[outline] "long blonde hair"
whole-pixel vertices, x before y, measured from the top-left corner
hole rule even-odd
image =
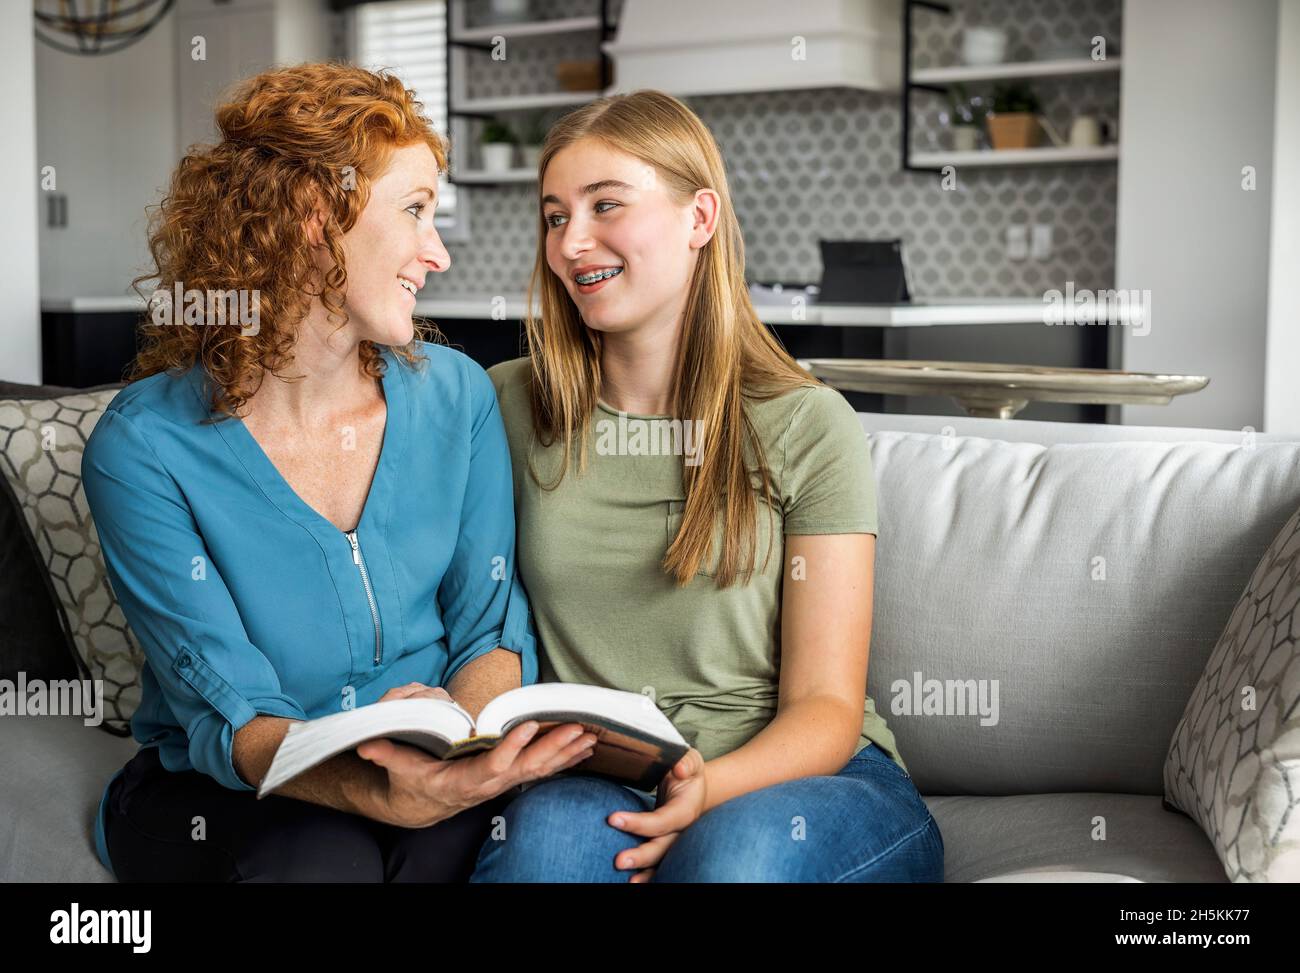
[[[757,501],[745,461],[745,445],[752,449],[765,501],[771,504],[772,479],[763,448],[745,407],[744,398],[768,399],[796,387],[821,384],[800,368],[757,317],[745,284],[743,240],[733,207],[721,154],[708,128],[685,104],[662,92],[647,90],[595,100],[561,119],[548,132],[539,159],[539,196],[548,165],[561,150],[583,139],[595,139],[651,165],[676,202],[684,206],[699,189],[713,189],[720,199],[716,233],[700,250],[686,300],[670,394],[673,416],[702,420],[705,436],[699,465],[683,465],[684,512],[681,527],[663,559],[663,568],[680,586],[689,583],[712,552],[715,517],[724,513],[725,539],[715,578],[719,587],[731,586],[742,572],[747,584],[755,562]],[[542,485],[530,463],[530,474],[547,490],[558,486],[571,462],[571,445],[577,438],[579,473],[585,468],[587,428],[601,390],[601,334],[585,325],[562,282],[549,268],[546,257],[546,226],[539,207],[538,250],[528,288],[525,323],[530,348],[532,425],[541,446],[563,441],[563,459],[554,481]],[[536,299],[541,315],[532,313]]]

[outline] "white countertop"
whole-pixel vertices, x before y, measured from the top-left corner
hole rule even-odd
[[[1045,303],[1041,298],[920,298],[909,304],[871,305],[822,305],[810,303],[803,307],[781,304],[756,304],[760,319],[769,324],[800,324],[814,326],[915,327],[954,325],[1044,324]],[[494,307],[495,296],[486,295],[418,299],[414,313],[427,318],[461,318],[518,322],[524,314],[524,295],[505,295],[505,300]],[[144,309],[144,302],[133,296],[116,297],[83,297],[42,299],[42,311],[86,313],[127,312]]]
[[[1041,298],[988,298],[922,298],[908,304],[854,305],[821,305],[814,302],[798,308],[792,304],[755,304],[760,320],[770,324],[825,326],[914,327],[945,325],[1044,324],[1045,303]],[[439,317],[492,319],[493,296],[417,300],[416,313],[435,319]],[[524,314],[524,297],[507,296],[497,307],[502,320],[519,321]]]

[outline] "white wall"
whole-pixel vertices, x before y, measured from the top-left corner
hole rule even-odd
[[[176,31],[178,53],[173,91],[177,121],[178,157],[194,144],[213,142],[219,138],[214,116],[216,107],[226,100],[234,83],[269,66],[275,58],[276,14],[270,7],[230,8],[208,4],[192,11],[178,7]],[[196,61],[193,55],[193,40],[198,35],[206,41],[205,59]]]
[[[68,227],[40,229],[40,295],[47,299],[126,296],[132,278],[153,268],[147,251],[147,208],[160,202],[185,145],[214,138],[212,107],[233,81],[272,65],[328,57],[330,19],[326,0],[239,0],[215,6],[211,0],[182,0],[147,36],[117,53],[92,57],[65,54],[40,44],[36,45],[37,143],[41,165],[55,165],[58,191],[68,195]],[[192,58],[190,40],[197,34],[206,38],[205,61]]]
[[[67,54],[40,43],[36,44],[37,136],[40,164],[55,166],[58,192],[67,195],[67,227],[53,228],[41,224],[41,296],[49,300],[77,296],[122,296],[129,293],[129,280],[147,268],[146,206],[160,201],[175,164],[175,13],[170,13],[150,33],[122,51],[95,57]]]
[[[0,277],[0,380],[33,383],[40,382],[39,282],[38,267],[38,174],[36,142],[33,15],[31,3],[0,3],[0,92],[0,131],[4,131],[4,151],[0,153],[0,218],[5,246],[2,256],[4,267]]]
[[[1300,432],[1300,382],[1295,374],[1300,362],[1300,301],[1294,287],[1300,272],[1300,186],[1295,175],[1300,174],[1300,0],[1282,0],[1279,19],[1275,140],[1273,171],[1290,177],[1274,180],[1272,213],[1264,429],[1269,432],[1290,433]]]
[[[275,63],[282,66],[330,58],[332,52],[333,26],[327,0],[280,0],[276,5],[276,42]]]
[[[1149,334],[1136,337],[1125,329],[1122,341],[1123,367],[1130,370],[1203,374],[1212,378],[1207,389],[1175,399],[1169,406],[1124,406],[1121,414],[1126,424],[1235,428],[1263,426],[1270,214],[1273,179],[1274,88],[1279,0],[1124,0],[1123,25],[1116,287],[1151,291],[1152,317]],[[1242,190],[1242,167],[1255,166],[1258,187],[1252,193]]]

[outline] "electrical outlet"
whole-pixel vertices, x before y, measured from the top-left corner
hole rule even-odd
[[[63,193],[46,193],[47,226],[51,228],[67,228],[67,196]]]
[[[1050,258],[1052,251],[1052,226],[1048,224],[1034,224],[1032,233],[1031,254],[1032,259],[1042,261]]]
[[[1006,233],[1007,256],[1010,261],[1024,261],[1029,255],[1028,237],[1028,227],[1022,224],[1016,224],[1008,227]]]

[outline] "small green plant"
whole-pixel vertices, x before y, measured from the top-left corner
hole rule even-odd
[[[955,83],[949,88],[948,96],[952,112],[952,125],[956,126],[965,125],[977,125],[982,121],[983,109],[978,99],[972,100],[968,95],[965,86],[960,83]]]
[[[497,119],[491,119],[485,123],[479,141],[484,144],[492,144],[496,143],[515,144],[518,140],[509,127]]]
[[[1041,113],[1041,103],[1030,85],[1024,82],[1015,82],[1007,84],[999,85],[994,88],[992,110],[996,114],[1019,113],[1024,112],[1035,114]]]

